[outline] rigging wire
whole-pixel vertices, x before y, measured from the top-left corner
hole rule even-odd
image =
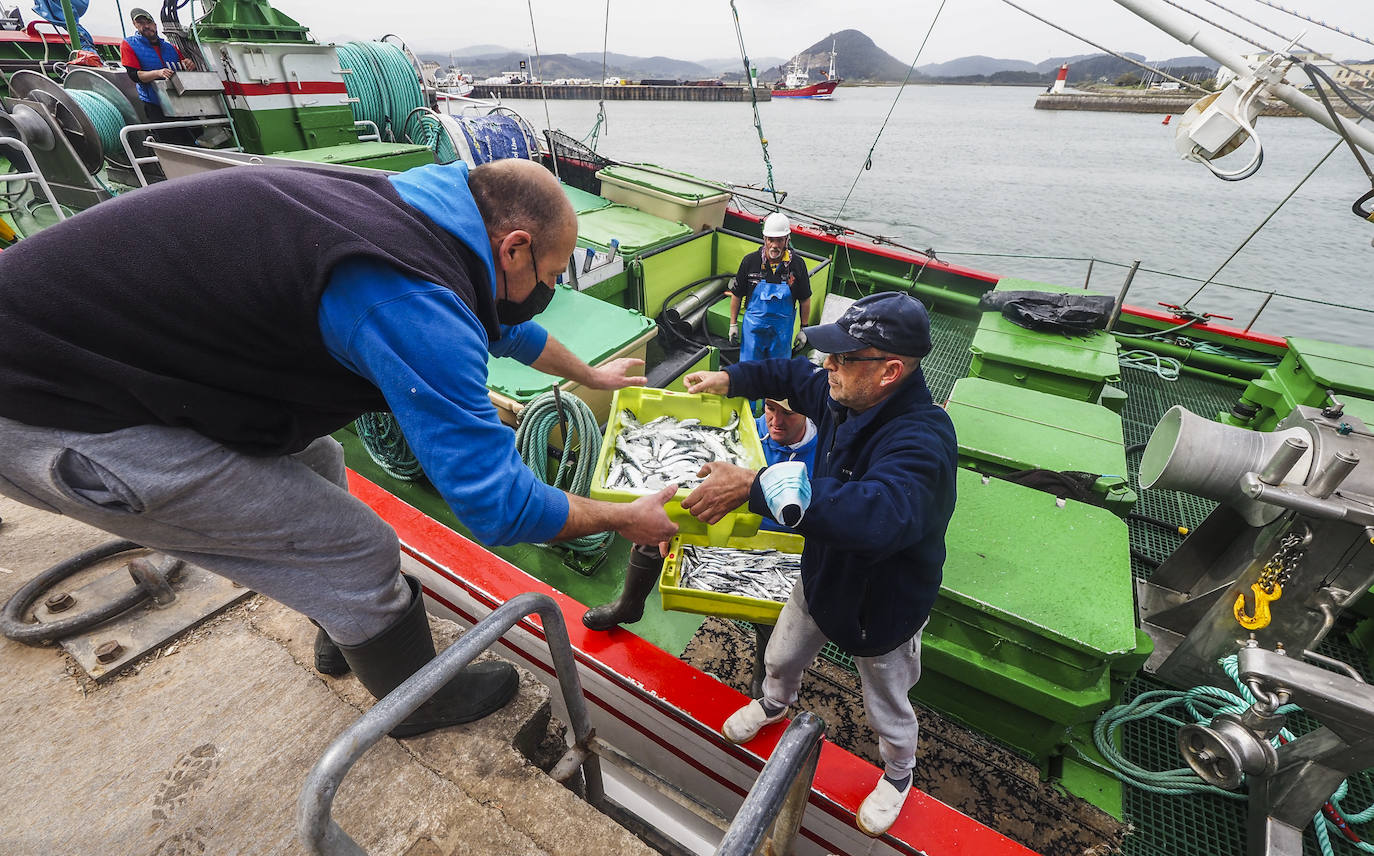
[[[1259,22],[1251,19],[1225,6],[1217,0],[1204,0],[1208,3],[1238,18],[1243,21],[1282,39],[1288,39],[1286,35]],[[1338,66],[1374,84],[1374,77],[1369,76],[1329,55],[1316,51],[1304,43],[1296,42],[1296,46],[1312,53],[1323,59],[1329,60]],[[1245,40],[1272,53],[1271,49],[1249,39]],[[1367,93],[1359,92],[1361,96],[1368,99],[1374,99],[1374,93]],[[1353,87],[1346,87],[1354,91]]]
[[[1203,94],[1211,94],[1209,91],[1195,84],[1174,76],[1164,71],[1133,59],[1103,46],[1048,20],[1009,0],[1001,0],[1006,4],[1039,21],[1119,59],[1178,83],[1182,86]]]
[[[527,0],[527,7],[529,12],[534,52],[534,65],[530,70],[533,77],[538,82],[541,99],[546,117],[546,128],[552,130],[552,123],[549,111],[547,93],[540,78],[539,67],[540,53],[538,45],[535,21],[532,5],[532,0]],[[553,163],[554,176],[558,176],[558,168],[557,157],[551,159]]]
[[[1298,182],[1272,210],[1207,278],[1187,299],[1183,301],[1182,306],[1187,307],[1221,272],[1268,223],[1341,145],[1344,139],[1337,141]]]
[[[1374,41],[1341,28],[1307,16],[1268,0],[1255,0],[1253,1],[1283,12],[1353,39],[1369,44],[1374,46]]]
[[[605,15],[603,33],[603,55],[601,85],[601,97],[598,103],[598,113],[593,127],[587,136],[581,141],[595,152],[601,128],[608,123],[605,108],[605,93],[606,87],[610,0],[606,0]]]
[[[912,76],[914,70],[945,5],[946,0],[942,0],[933,17],[921,44],[908,69],[906,77],[895,96],[867,154],[865,161],[851,185],[835,216],[836,220],[841,216],[860,178],[865,170],[871,169],[873,154],[884,130],[900,98]]]
[[[745,46],[735,0],[730,0],[730,5],[735,25],[740,52],[744,67],[745,83],[749,88],[754,117],[754,124],[759,137],[767,175],[767,183],[764,189],[772,196],[774,204],[782,201],[775,187],[772,165],[768,150],[768,143],[763,131],[756,93],[754,77],[751,72],[750,63]]]

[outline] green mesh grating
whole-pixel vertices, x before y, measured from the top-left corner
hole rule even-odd
[[[1121,849],[1122,856],[1247,856],[1245,828],[1248,806],[1245,800],[1210,795],[1166,796],[1127,787],[1124,791],[1124,816],[1134,827]],[[1127,760],[1150,771],[1178,768],[1184,764],[1177,750],[1175,726],[1155,718],[1130,722],[1121,728],[1122,750]],[[1346,640],[1349,626],[1339,625],[1317,648],[1318,653],[1357,665],[1364,673],[1364,659]],[[1350,778],[1348,792],[1341,805],[1349,813],[1357,812],[1374,803],[1374,777],[1369,770]],[[1148,676],[1140,674],[1127,686],[1125,701],[1145,692],[1171,688]],[[1303,735],[1320,726],[1317,721],[1304,713],[1290,715],[1287,727],[1296,735]],[[1310,826],[1304,833],[1304,856],[1321,856],[1322,851]],[[1336,856],[1363,852],[1334,833],[1330,838]]]
[[[922,361],[922,369],[935,402],[943,402],[947,400],[955,382],[967,375],[972,356],[969,347],[977,327],[977,321],[932,313],[931,318],[932,351]]]

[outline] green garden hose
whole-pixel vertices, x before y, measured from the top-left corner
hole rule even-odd
[[[521,411],[516,436],[516,445],[523,461],[545,483],[579,496],[588,496],[602,439],[597,419],[588,405],[570,393],[555,393],[551,391],[538,396]],[[565,541],[560,544],[578,554],[591,554],[605,551],[615,534],[610,532],[602,532]],[[550,478],[549,435],[565,419],[567,424],[564,433],[564,450],[554,477]],[[563,413],[560,419],[559,407],[560,399]]]

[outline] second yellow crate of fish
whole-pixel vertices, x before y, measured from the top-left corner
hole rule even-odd
[[[616,390],[589,492],[591,499],[631,503],[649,491],[605,488],[605,483],[615,456],[615,439],[625,426],[622,414],[627,409],[641,425],[662,416],[670,416],[676,419],[697,418],[704,425],[722,427],[729,424],[733,413],[739,420],[739,435],[746,459],[745,465],[755,470],[764,467],[766,462],[755,422],[746,399],[700,393],[696,394],[644,387],[629,387]],[[694,517],[680,505],[691,491],[682,487],[665,506],[668,515],[686,534],[709,534],[713,544],[721,544],[726,537],[752,535],[757,532],[761,518],[742,506],[711,527]]]
[[[762,530],[752,537],[731,537],[723,544],[713,544],[706,535],[679,534],[671,541],[658,586],[664,609],[716,616],[762,624],[774,624],[783,606],[783,602],[681,586],[681,569],[684,546],[700,546],[723,547],[749,550],[774,549],[784,553],[801,553],[804,543],[804,537],[790,533]]]

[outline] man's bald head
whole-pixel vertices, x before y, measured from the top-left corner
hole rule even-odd
[[[520,159],[502,159],[477,166],[470,171],[468,185],[493,243],[499,243],[504,236],[515,230],[523,230],[535,236],[546,237],[552,242],[565,246],[570,254],[576,240],[577,220],[574,209],[554,176],[546,169],[532,161]]]

